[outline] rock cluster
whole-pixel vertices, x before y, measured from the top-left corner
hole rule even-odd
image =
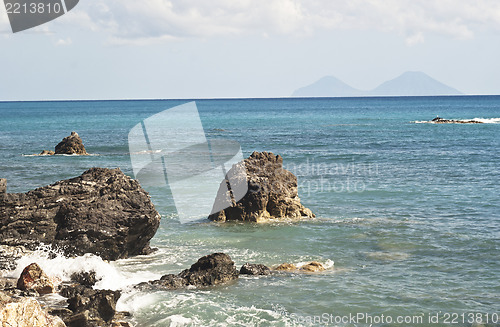
[[[430,121],[431,123],[444,124],[454,124],[452,123],[461,124],[476,124],[483,123],[483,122],[475,120],[450,120],[439,117],[436,117]]]
[[[248,185],[248,191],[244,197],[236,203],[233,200],[231,206],[223,210],[210,215],[209,219],[213,221],[238,221],[261,222],[271,219],[291,219],[312,218],[316,216],[307,208],[302,205],[298,196],[298,186],[296,176],[292,173],[283,168],[283,160],[281,156],[266,152],[253,152],[251,156],[240,163],[233,166],[227,175],[234,180],[237,178],[246,178]],[[230,191],[227,193],[225,185],[229,185],[228,178],[222,182],[215,203],[222,203],[230,201],[231,197]]]
[[[84,155],[88,155],[88,154],[83,144],[83,142],[79,135],[74,130],[70,136],[65,137],[60,143],[56,145],[55,150],[55,154],[69,154]]]
[[[34,154],[37,156],[51,156],[56,154],[77,155],[88,155],[88,154],[85,148],[82,140],[77,132],[73,131],[70,135],[66,137],[60,142],[55,146],[55,151],[49,150],[44,150],[38,154]]]
[[[91,253],[101,256],[104,260],[114,260],[131,256],[150,253],[149,241],[155,234],[160,222],[160,215],[155,209],[147,192],[143,190],[137,181],[130,178],[117,169],[91,168],[78,177],[63,181],[24,193],[0,195],[0,244],[15,246],[22,245],[32,249],[42,243],[55,245],[69,255],[80,255]]]
[[[223,253],[214,253],[201,258],[189,268],[176,275],[174,274],[169,274],[162,276],[160,280],[152,281],[148,284],[158,287],[169,289],[175,289],[184,288],[189,286],[202,287],[213,286],[223,284],[234,280],[238,278],[239,272],[235,269],[234,263],[228,255]],[[139,286],[145,286],[143,284]]]

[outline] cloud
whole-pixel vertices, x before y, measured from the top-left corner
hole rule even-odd
[[[472,38],[477,30],[489,30],[500,31],[500,2],[496,0],[477,0],[473,3],[467,0],[328,0],[144,0],[95,0],[82,2],[74,11],[79,16],[76,20],[92,30],[105,32],[113,42],[128,42],[143,43],[192,37],[207,38],[222,36],[263,35],[271,37],[276,35],[307,36],[321,31],[342,30],[377,30],[389,33],[395,33],[403,37],[408,45],[414,45],[425,41],[425,35],[438,34],[460,39]]]
[[[72,40],[71,38],[67,38],[65,39],[58,39],[56,43],[55,42],[56,46],[65,46],[70,45],[72,44]]]

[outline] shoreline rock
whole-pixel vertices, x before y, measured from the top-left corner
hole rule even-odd
[[[297,176],[283,168],[283,160],[281,156],[266,152],[253,152],[250,157],[232,167],[226,175],[236,179],[246,179],[248,184],[248,192],[242,199],[237,202],[232,201],[230,192],[225,191],[229,182],[227,178],[222,182],[215,203],[231,203],[230,207],[209,216],[208,219],[219,222],[232,221],[264,222],[273,219],[307,219],[316,217],[311,210],[302,205],[298,196]]]
[[[149,195],[136,180],[131,179],[118,169],[93,168],[84,172],[81,176],[59,182],[24,193],[7,193],[0,197],[0,244],[11,246],[24,246],[32,251],[41,243],[52,245],[60,249],[67,255],[71,256],[92,253],[101,257],[105,260],[115,260],[132,256],[152,253],[149,242],[159,228],[160,216],[150,199]]]
[[[229,255],[222,253],[214,253],[201,258],[189,268],[176,275],[172,274],[168,274],[161,277],[161,279],[139,284],[138,287],[151,286],[172,290],[184,288],[191,286],[198,287],[206,287],[224,284],[238,279],[239,273]]]

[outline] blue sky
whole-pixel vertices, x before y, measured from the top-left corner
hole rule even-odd
[[[0,7],[0,100],[97,99],[253,97],[287,97],[296,89],[311,83],[326,75],[332,75],[359,89],[370,89],[407,71],[421,71],[467,94],[500,94],[500,2],[496,0],[219,0],[208,1],[195,0],[81,0],[77,7],[61,18],[31,30],[12,34],[4,7]]]

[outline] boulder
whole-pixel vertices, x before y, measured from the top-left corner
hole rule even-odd
[[[227,174],[232,180],[236,180],[240,178],[246,178],[248,185],[248,191],[244,197],[236,203],[232,201],[231,206],[223,210],[210,215],[209,219],[213,221],[238,221],[261,222],[271,219],[291,219],[312,218],[316,217],[311,211],[302,205],[298,196],[298,186],[296,176],[292,173],[283,168],[283,160],[281,156],[266,152],[253,152],[250,157],[232,167]],[[228,199],[231,199],[230,191],[226,191],[229,184],[228,178],[221,183],[215,203],[231,203]],[[241,165],[245,165],[243,170]]]
[[[307,272],[315,272],[324,271],[325,269],[325,268],[321,263],[314,261],[311,262],[300,267],[300,270]]]
[[[56,145],[55,150],[55,154],[69,154],[84,155],[88,155],[83,144],[83,141],[75,131],[73,131],[70,136],[65,137],[60,143]]]
[[[165,275],[159,280],[149,282],[149,285],[153,285],[157,287],[169,289],[177,289],[189,286],[202,287],[214,286],[230,282],[237,279],[239,274],[234,265],[234,263],[228,255],[223,253],[214,253],[201,258],[194,264],[190,268],[183,271],[180,274],[176,275],[171,274]],[[139,285],[141,288],[148,285]]]
[[[275,270],[280,271],[293,271],[297,269],[297,268],[294,264],[284,263],[275,268]]]
[[[0,244],[12,246],[23,245],[30,249],[36,248],[40,243],[51,244],[61,249],[67,255],[80,255],[91,253],[101,256],[104,260],[114,260],[131,256],[150,253],[149,241],[155,234],[160,222],[160,215],[155,209],[148,194],[137,181],[130,178],[118,169],[92,168],[77,177],[24,193],[0,195]]]
[[[5,297],[0,295],[0,299],[3,299],[4,303],[0,303],[0,326],[21,327],[64,327],[66,326],[62,320],[58,317],[52,316],[43,310],[38,301],[33,298],[23,298],[17,299]]]
[[[54,293],[57,286],[57,281],[48,277],[43,271],[37,263],[33,263],[26,267],[25,267],[20,277],[17,282],[17,288],[25,291],[32,290],[36,291],[39,295]]]
[[[271,274],[271,270],[266,266],[261,264],[252,264],[246,263],[241,267],[240,272],[241,275],[269,275]]]

